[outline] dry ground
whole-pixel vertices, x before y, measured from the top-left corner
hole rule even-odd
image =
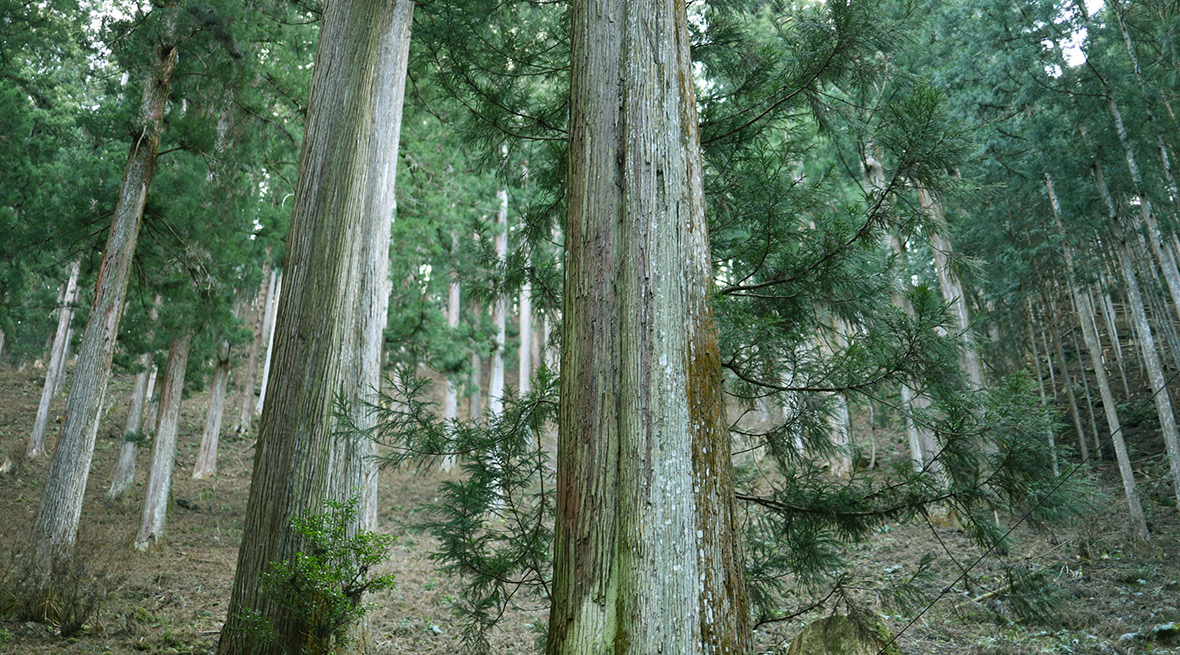
[[[173,496],[189,506],[172,505],[166,546],[144,555],[128,549],[139,519],[143,482],[125,502],[110,505],[102,499],[117,455],[131,379],[115,378],[108,393],[110,405],[100,429],[82,520],[81,552],[87,553],[95,576],[103,576],[105,593],[99,614],[78,634],[66,640],[53,627],[0,619],[0,654],[52,654],[212,653],[224,617],[237,553],[251,467],[251,439],[227,434],[223,436],[218,474],[213,480],[195,481],[190,478],[204,421],[204,394],[185,399]],[[905,653],[1180,653],[1180,645],[1125,636],[1180,620],[1180,518],[1158,492],[1147,503],[1157,537],[1147,546],[1129,546],[1113,470],[1109,465],[1098,470],[1102,487],[1109,492],[1098,515],[1071,529],[1048,532],[1021,526],[1017,544],[1006,557],[1043,567],[1058,584],[1065,602],[1058,617],[1042,626],[1011,623],[1002,596],[980,606],[962,600],[995,587],[997,567],[989,560],[974,570],[971,590],[960,583],[901,635],[898,642]],[[429,557],[435,543],[429,535],[412,533],[407,526],[420,519],[420,504],[433,499],[444,474],[386,470],[382,478],[382,528],[400,536],[387,567],[397,576],[397,587],[376,597],[372,628],[378,653],[457,653],[461,630],[449,605],[462,594],[462,582],[438,573]],[[21,456],[38,402],[43,371],[0,369],[0,448],[18,461],[17,471],[0,476],[0,572],[11,568],[19,542],[29,535],[49,457],[24,462]],[[881,531],[868,543],[855,547],[855,568],[849,572],[863,599],[873,599],[871,588],[908,574],[925,553],[937,556],[928,590],[936,594],[979,554],[953,526],[906,525]],[[538,653],[533,624],[545,621],[545,608],[533,605],[510,612],[492,637],[495,653]],[[757,632],[760,653],[782,647],[811,614],[795,620],[766,625]],[[883,438],[878,455],[885,460],[901,456],[900,445]],[[1140,468],[1159,473],[1164,461],[1159,456],[1142,460]],[[151,449],[140,449],[137,473],[141,481]],[[913,617],[888,615],[892,629],[902,629]],[[939,539],[955,554],[953,560],[943,552]]]

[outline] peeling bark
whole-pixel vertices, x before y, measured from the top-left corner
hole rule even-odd
[[[594,5],[578,0],[571,5],[571,106],[558,460],[557,521],[553,592],[547,654],[749,653],[752,648],[734,521],[733,481],[716,329],[706,301],[712,282],[703,203],[702,168],[684,4],[644,0],[609,0]]]
[[[273,361],[256,449],[254,470],[232,594],[217,651],[223,655],[299,653],[307,648],[313,626],[304,623],[263,595],[258,578],[271,562],[287,560],[304,546],[290,527],[291,519],[321,510],[325,498],[345,499],[358,493],[340,479],[359,451],[338,437],[335,400],[341,389],[354,389],[360,372],[349,368],[355,352],[364,347],[359,308],[365,297],[366,280],[377,282],[371,273],[365,273],[366,233],[373,206],[373,177],[382,175],[372,162],[388,160],[373,149],[389,147],[375,122],[382,110],[381,70],[390,48],[409,25],[398,25],[398,0],[356,0],[325,3],[302,151],[274,335]],[[245,609],[256,609],[273,626],[278,638],[266,645],[242,623]]]

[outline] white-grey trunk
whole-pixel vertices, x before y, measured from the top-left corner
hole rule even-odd
[[[458,328],[461,309],[460,300],[460,285],[457,270],[453,267],[450,272],[450,281],[448,287],[447,320],[448,327],[453,334]],[[444,419],[450,427],[458,418],[458,387],[449,374],[445,379],[444,410]],[[442,458],[440,465],[445,472],[453,469],[456,463],[456,455],[450,454]],[[452,252],[457,254],[458,244],[458,234],[452,232]]]
[[[217,357],[206,422],[198,455],[192,475],[193,480],[215,476],[217,464],[217,455],[226,391],[230,369],[229,346],[228,341],[223,341]]]
[[[378,419],[372,408],[378,403],[382,377],[382,358],[391,289],[389,253],[392,225],[396,212],[395,188],[411,27],[414,4],[409,0],[395,0],[390,26],[379,35],[375,80],[373,120],[370,138],[368,183],[365,192],[360,256],[355,262],[361,287],[355,298],[357,323],[354,352],[344,356],[352,362],[345,364],[358,374],[345,390],[352,423],[360,433],[351,436],[347,449],[332,454],[341,456],[340,472],[334,475],[342,485],[360,490],[357,530],[372,530],[377,527],[378,507],[378,475],[376,443],[368,436]]]
[[[469,419],[475,423],[482,419],[481,393],[482,373],[482,360],[478,353],[472,353],[471,358],[471,373],[468,403]]]
[[[117,462],[107,496],[112,501],[120,499],[129,489],[134,481],[138,443],[127,438],[129,434],[141,432],[144,420],[144,408],[154,385],[156,370],[151,353],[143,353],[138,360],[141,370],[137,375]]]
[[[1033,319],[1031,311],[1028,317],[1028,327],[1033,360],[1035,368],[1042,408],[1048,411],[1048,400],[1046,395],[1042,369],[1033,328]],[[1060,474],[1059,463],[1056,448],[1054,428],[1051,422],[1047,428],[1047,439],[1049,446],[1053,473],[1055,477]]]
[[[271,272],[276,282],[270,295],[270,304],[268,308],[267,327],[267,347],[258,399],[254,411],[256,416],[261,415],[264,404],[270,376],[274,344],[275,328],[278,305],[282,287],[282,272]]]
[[[1059,376],[1065,389],[1072,418],[1074,422],[1080,450],[1084,459],[1089,459],[1089,449],[1081,413],[1074,389],[1074,383],[1068,369],[1068,361],[1065,356],[1060,334],[1057,325],[1058,318],[1055,303],[1049,297],[1044,303],[1049,310],[1047,315],[1051,318],[1047,321],[1058,365],[1060,366]]]
[[[521,287],[519,297],[519,315],[520,326],[518,394],[522,396],[531,390],[531,367],[533,359],[534,346],[533,341],[533,318],[531,292],[531,284],[526,281]]]
[[[264,266],[261,285],[255,305],[257,310],[255,320],[254,335],[243,381],[238,419],[234,429],[237,432],[245,432],[250,426],[253,420],[254,398],[262,346],[268,339],[266,318],[270,316],[269,307],[276,278],[268,264]]]
[[[493,302],[492,311],[492,319],[495,338],[491,359],[489,376],[488,407],[489,413],[493,418],[502,414],[505,379],[505,370],[504,355],[506,340],[507,298],[499,293]],[[497,192],[499,206],[495,226],[494,248],[498,266],[504,266],[507,255],[507,228],[508,196],[506,188]]]
[[[72,557],[109,374],[122,316],[125,296],[142,221],[147,194],[154,171],[161,129],[177,53],[173,15],[165,15],[162,29],[156,33],[158,40],[152,45],[143,94],[118,199],[116,204],[87,323],[80,342],[78,361],[67,397],[59,441],[47,476],[32,533],[37,546],[32,565],[42,577],[30,588],[30,595],[43,595],[54,561]],[[171,7],[161,6],[152,11],[171,12]],[[34,602],[42,602],[44,598],[30,598]]]
[[[949,259],[953,252],[952,245],[939,230],[930,230],[928,234],[941,291],[944,299],[950,307],[956,322],[956,327],[964,343],[963,361],[972,389],[977,391],[985,387],[985,383],[982,364],[971,328],[970,319],[962,284],[958,277],[950,268]],[[930,190],[919,184],[918,188],[919,198],[923,208],[939,226],[946,226],[946,220],[940,203]]]
[[[27,457],[37,457],[43,452],[45,436],[52,401],[64,375],[71,320],[73,315],[72,305],[76,301],[79,264],[76,260],[71,264],[69,277],[62,285],[60,312],[43,389],[27,451]]]
[[[1127,301],[1139,341],[1142,358],[1147,370],[1168,455],[1173,482],[1174,492],[1180,502],[1180,440],[1170,398],[1159,357],[1155,347],[1152,331],[1144,310],[1138,282],[1132,265],[1133,255],[1128,244],[1124,238],[1118,259],[1127,295]],[[1118,214],[1105,182],[1101,166],[1095,161],[1094,174],[1096,185],[1105,202],[1112,225],[1117,229]],[[1124,448],[1120,454],[1120,472],[1124,468],[1123,459],[1126,458],[1127,471],[1123,473],[1124,481],[1131,474],[1129,459]],[[1115,445],[1117,453],[1120,442],[1116,441]],[[1133,513],[1132,518],[1137,521],[1139,517]],[[1133,493],[1135,489],[1129,489],[1127,493]]]
[[[133,543],[134,549],[142,551],[161,542],[165,536],[166,519],[172,483],[178,429],[185,373],[193,333],[186,331],[173,338],[170,348],[161,393],[160,424],[154,439],[151,467],[149,472],[140,527]]]

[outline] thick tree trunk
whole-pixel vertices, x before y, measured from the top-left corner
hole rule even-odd
[[[144,422],[144,410],[147,400],[151,396],[156,374],[156,370],[151,353],[143,353],[137,361],[142,370],[137,375],[119,454],[112,481],[107,493],[107,498],[113,501],[121,499],[133,483],[136,464],[137,441],[127,440],[130,433],[140,433]]]
[[[55,334],[43,389],[26,455],[31,458],[39,456],[44,448],[44,440],[52,401],[58,390],[65,372],[71,319],[73,315],[72,305],[76,300],[79,263],[75,261],[71,266],[69,277],[62,287],[59,319]]]
[[[571,106],[558,462],[557,522],[553,590],[547,654],[750,653],[751,638],[734,523],[733,481],[716,330],[706,301],[712,282],[703,203],[701,161],[684,4],[631,0],[611,0],[593,5],[580,0],[571,5]]]
[[[130,149],[121,188],[97,281],[89,317],[80,345],[78,361],[68,396],[58,445],[47,478],[32,534],[38,545],[34,558],[35,568],[47,576],[55,559],[71,557],[75,540],[98,427],[98,421],[116,342],[133,257],[139,234],[147,192],[155,165],[161,125],[176,57],[171,25],[165,25],[162,41],[152,47],[152,62],[144,90],[135,138]],[[155,11],[172,11],[165,7]]]
[[[230,368],[229,347],[228,341],[223,341],[217,359],[205,427],[198,455],[192,476],[193,480],[211,477],[216,474],[217,455],[226,391]]]
[[[1074,297],[1082,327],[1083,335],[1098,384],[1105,415],[1118,462],[1127,504],[1134,527],[1140,539],[1148,539],[1148,529],[1137,491],[1132,469],[1127,455],[1127,451],[1117,410],[1117,404],[1113,396],[1102,357],[1101,345],[1094,327],[1093,314],[1088,295],[1079,292],[1074,282],[1075,272],[1072,250],[1067,240],[1063,222],[1060,215],[1060,207],[1051,176],[1045,174],[1046,186],[1058,232],[1061,237],[1069,290]]]
[[[262,281],[257,303],[257,314],[255,319],[254,336],[243,380],[238,419],[234,429],[237,432],[245,432],[253,422],[254,396],[257,380],[260,357],[263,343],[269,341],[267,319],[270,315],[270,307],[277,276],[267,263],[263,270]]]
[[[271,290],[266,328],[267,338],[266,356],[264,361],[262,378],[258,398],[253,409],[256,417],[261,415],[264,405],[270,379],[274,350],[275,331],[277,320],[277,316],[283,283],[282,271],[272,272],[275,282]]]
[[[371,177],[382,174],[373,168],[374,148],[389,146],[381,139],[374,139],[375,117],[382,109],[379,85],[382,54],[395,44],[389,31],[407,28],[396,23],[397,3],[393,0],[357,0],[325,4],[284,269],[286,279],[279,301],[270,387],[261,419],[252,482],[232,595],[218,653],[300,653],[309,647],[313,626],[300,621],[264,595],[259,579],[270,563],[289,559],[304,546],[289,526],[294,518],[321,511],[325,498],[345,499],[358,493],[339,479],[345,461],[357,452],[337,436],[334,401],[341,388],[354,389],[360,372],[348,369],[354,352],[362,347],[359,310],[365,285],[365,230],[373,187]],[[256,610],[274,629],[278,638],[266,645],[242,622],[245,610]]]
[[[414,7],[412,0],[393,0],[393,14],[390,25],[379,36],[373,121],[370,139],[368,185],[365,195],[360,259],[357,263],[361,287],[356,297],[356,346],[346,367],[359,374],[346,385],[343,399],[350,412],[350,420],[360,433],[347,441],[339,463],[340,472],[334,475],[347,489],[360,490],[357,530],[374,530],[377,526],[378,474],[376,444],[368,435],[378,420],[372,409],[378,403],[382,377],[382,358],[391,289],[389,266],[389,247],[396,208],[395,186],[412,18]]]
[[[173,338],[170,348],[160,396],[160,423],[153,442],[153,451],[140,527],[133,544],[136,550],[143,551],[161,542],[164,538],[166,519],[173,477],[177,437],[186,367],[193,335],[187,330]]]

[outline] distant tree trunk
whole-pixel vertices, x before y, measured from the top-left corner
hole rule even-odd
[[[1156,350],[1151,327],[1144,309],[1138,282],[1132,266],[1133,254],[1127,241],[1123,238],[1119,261],[1126,288],[1127,302],[1134,322],[1143,359],[1159,417],[1160,425],[1169,459],[1173,488],[1180,508],[1180,439],[1170,397],[1159,356]],[[1096,185],[1105,202],[1112,225],[1118,226],[1118,215],[1104,179],[1101,166],[1096,161],[1093,168]],[[1120,471],[1122,468],[1122,459],[1126,454],[1120,454]],[[1120,442],[1115,442],[1116,453]],[[1128,456],[1126,467],[1130,468]]]
[[[1047,322],[1060,369],[1059,373],[1069,402],[1069,407],[1076,429],[1079,446],[1083,459],[1089,459],[1089,449],[1071,375],[1068,369],[1068,362],[1065,356],[1057,324],[1058,318],[1055,310],[1055,306],[1050,299],[1045,299],[1044,304],[1049,310]]]
[[[911,462],[916,470],[921,470],[928,466],[935,470],[942,468],[936,458],[939,451],[937,441],[932,431],[915,415],[929,406],[929,399],[918,393],[906,382],[902,382],[900,394],[902,412],[910,450]],[[879,194],[886,193],[886,184],[884,168],[879,159],[866,148],[866,154],[862,162],[870,186],[874,193]],[[915,312],[906,291],[910,286],[909,282],[898,279],[898,286],[892,294],[892,301],[906,316],[912,318]],[[907,249],[905,243],[898,234],[891,232],[887,235],[888,247],[903,263],[907,257]]]
[[[193,335],[191,331],[185,330],[173,338],[170,348],[161,391],[160,408],[160,423],[153,442],[153,451],[140,527],[133,544],[136,550],[143,551],[163,540],[173,476],[177,437],[186,367]]]
[[[267,319],[270,315],[269,310],[277,277],[268,264],[264,266],[261,286],[257,304],[258,308],[255,320],[254,335],[243,381],[238,420],[234,428],[235,432],[245,432],[253,422],[254,397],[259,365],[259,361],[263,343],[268,341]]]
[[[70,328],[73,312],[72,305],[76,301],[79,264],[76,260],[71,266],[69,277],[62,287],[60,313],[42,393],[27,451],[27,457],[37,457],[43,452],[44,440],[52,401],[65,373]]]
[[[1032,324],[1033,318],[1030,311],[1028,319],[1028,326],[1033,359],[1035,368],[1042,408],[1047,409],[1048,404],[1039,354],[1037,348],[1035,335]],[[1052,471],[1056,478],[1060,473],[1053,423],[1050,423],[1047,429],[1047,439],[1051,455]]]
[[[350,2],[328,2],[324,8],[284,269],[286,280],[280,296],[270,388],[261,419],[253,473],[234,585],[217,652],[223,655],[301,653],[311,646],[313,626],[290,614],[264,594],[259,579],[270,563],[288,560],[305,546],[290,528],[292,519],[322,510],[324,498],[345,499],[358,493],[340,479],[343,462],[358,453],[346,440],[338,439],[335,400],[341,388],[355,389],[359,371],[350,370],[354,352],[362,348],[359,315],[368,263],[361,260],[374,252],[364,245],[373,184],[369,176],[381,176],[371,162],[386,159],[373,148],[389,147],[384,138],[374,139],[376,117],[383,112],[380,70],[395,38],[408,26],[398,24],[397,2],[390,0],[354,0]],[[268,644],[247,628],[243,618],[246,609],[256,610],[275,629],[276,639]]]
[[[852,472],[851,443],[851,419],[846,396],[842,392],[826,393],[832,404],[832,413],[827,419],[832,444],[835,450],[829,461],[830,470],[833,476],[840,478],[850,477]],[[847,347],[848,328],[846,323],[837,316],[829,314],[826,323],[830,331],[830,335],[817,335],[818,346],[829,359],[834,359],[835,353]]]
[[[198,455],[192,476],[193,479],[201,479],[215,475],[217,463],[217,451],[221,427],[226,389],[230,370],[229,341],[223,341],[217,359],[205,427]]]
[[[531,284],[525,281],[519,292],[520,334],[518,370],[518,393],[522,396],[531,390],[531,367],[533,359],[534,346],[533,341],[533,317],[531,297]]]
[[[156,370],[151,353],[143,353],[137,361],[142,370],[137,374],[117,463],[107,495],[108,499],[114,501],[121,499],[134,481],[138,443],[128,439],[129,435],[141,433],[144,420],[144,410],[147,399],[151,396],[156,374]]]
[[[593,5],[581,0],[571,3],[571,120],[565,240],[566,246],[553,593],[546,651],[549,655],[750,653],[751,637],[735,529],[733,480],[716,329],[707,302],[712,283],[703,201],[702,167],[684,3],[612,0]]]
[[[468,399],[469,419],[473,421],[478,421],[482,419],[481,393],[482,373],[482,360],[478,353],[472,353],[471,358],[471,374],[469,394]]]
[[[1067,327],[1075,351],[1079,360],[1078,375],[1082,383],[1084,402],[1093,440],[1093,451],[1096,459],[1100,460],[1104,458],[1101,439],[1097,427],[1095,406],[1091,392],[1085,365],[1081,361],[1082,349],[1077,339],[1077,334],[1072,325]],[[1081,317],[1081,310],[1077,309],[1077,301],[1071,292],[1071,302],[1075,309],[1075,315]]]
[[[971,326],[966,299],[961,282],[956,274],[950,269],[949,258],[953,251],[951,244],[939,231],[933,229],[928,234],[943,298],[951,308],[956,321],[956,327],[964,342],[963,361],[972,389],[977,391],[985,387],[985,383],[982,364]],[[919,198],[923,208],[932,218],[935,223],[943,226],[947,224],[941,204],[929,189],[919,184],[918,189]]]
[[[450,279],[448,289],[447,322],[452,334],[458,329],[460,314],[460,284],[456,268],[452,266],[450,273]],[[458,387],[448,374],[445,380],[444,411],[444,418],[449,425],[458,418]],[[457,458],[453,455],[447,455],[442,458],[441,467],[444,471],[449,471],[454,468]],[[457,253],[459,241],[457,233],[452,232],[452,253]]]
[[[1148,539],[1148,528],[1139,499],[1132,469],[1129,460],[1115,401],[1102,359],[1101,345],[1095,330],[1088,296],[1079,292],[1074,282],[1075,272],[1072,250],[1067,240],[1063,222],[1060,213],[1060,207],[1051,176],[1045,174],[1046,186],[1057,228],[1062,240],[1063,255],[1066,265],[1066,278],[1069,289],[1075,300],[1091,364],[1094,369],[1112,442],[1116,453],[1125,493],[1125,497],[1134,527],[1140,539]]]
[[[116,343],[132,261],[139,234],[147,192],[155,165],[161,125],[176,57],[173,28],[167,18],[161,41],[152,46],[152,60],[144,90],[139,116],[95,289],[93,300],[66,404],[58,446],[51,464],[32,533],[38,547],[34,555],[34,568],[42,574],[46,583],[54,560],[72,556],[108,376]],[[32,593],[42,595],[46,585],[38,583]],[[154,11],[172,11],[167,6]]]
[[[490,365],[488,399],[488,410],[491,417],[497,417],[502,413],[505,381],[505,367],[504,356],[506,341],[507,297],[500,292],[493,301],[492,310],[492,319],[495,338]],[[500,205],[495,224],[494,248],[498,265],[502,267],[506,263],[508,230],[507,220],[508,206],[508,195],[506,189],[501,189],[496,193]]]
[[[254,415],[258,417],[262,413],[268,388],[271,372],[277,314],[283,283],[282,271],[271,271],[275,282],[271,290],[269,306],[267,310],[268,316],[266,320],[267,348],[259,394],[254,410]]]

